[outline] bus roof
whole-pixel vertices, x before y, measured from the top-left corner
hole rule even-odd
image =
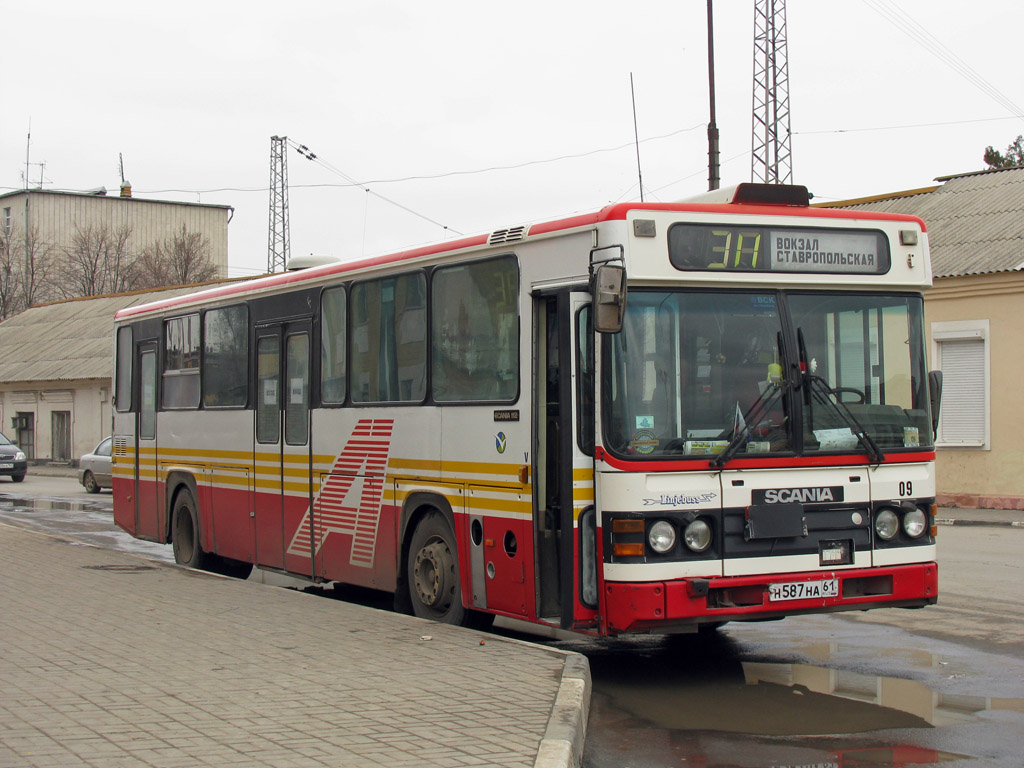
[[[126,308],[115,313],[116,320],[187,306],[197,302],[212,301],[263,290],[272,290],[365,269],[410,261],[432,256],[509,242],[518,242],[527,237],[592,228],[602,222],[627,219],[632,211],[672,211],[682,213],[742,214],[756,216],[792,215],[817,219],[872,221],[898,221],[918,224],[926,232],[925,223],[919,218],[911,215],[857,210],[813,208],[805,204],[793,204],[785,202],[748,203],[743,200],[751,198],[738,193],[731,198],[737,202],[684,202],[665,203],[627,202],[610,205],[595,211],[531,225],[509,228],[378,256],[363,258],[295,271],[273,274],[249,280],[224,284],[193,293]],[[728,188],[710,199],[727,199],[733,188]],[[709,195],[701,195],[697,200],[706,199]]]

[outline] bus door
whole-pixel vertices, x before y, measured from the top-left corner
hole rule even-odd
[[[312,488],[310,423],[310,376],[311,322],[306,320],[261,325],[256,328],[256,398],[254,440],[256,487],[254,506],[256,546],[256,565],[312,575],[312,556],[309,543],[312,539],[310,508]]]
[[[158,482],[159,474],[157,431],[157,386],[158,382],[157,345],[155,341],[145,341],[136,345],[136,363],[139,374],[139,407],[136,415],[135,474],[135,537],[156,541],[164,541],[161,510],[162,495],[162,484]]]
[[[593,423],[593,335],[590,318],[590,294],[565,292],[537,297],[535,304],[535,410],[534,489],[538,618],[558,623],[564,629],[582,629],[597,625],[596,536],[594,502]]]

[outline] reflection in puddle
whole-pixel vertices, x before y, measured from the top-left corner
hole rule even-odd
[[[604,667],[602,659],[591,659],[596,689],[612,699],[614,706],[637,718],[670,730],[720,731],[756,735],[817,735],[863,733],[875,730],[940,727],[973,721],[977,713],[994,710],[1024,712],[1024,700],[941,693],[913,680],[873,676],[807,664],[758,663],[733,661],[718,665],[713,675],[692,676],[692,669],[681,675],[678,668],[666,672],[656,665],[641,671],[635,664],[622,671]]]
[[[782,766],[826,766],[838,768],[896,768],[954,763],[971,759],[947,749],[952,742],[970,752],[979,749],[964,742],[957,726],[968,726],[972,733],[1021,721],[1024,699],[990,697],[942,692],[917,681],[831,668],[827,660],[849,656],[835,644],[827,642],[804,648],[804,657],[823,663],[780,663],[764,660],[744,661],[745,649],[733,638],[721,633],[714,637],[609,641],[589,644],[558,642],[559,647],[586,652],[591,664],[594,692],[584,764],[587,768],[684,766],[696,764],[704,768],[778,768]],[[913,665],[942,669],[946,662],[929,654],[914,651]],[[959,735],[952,740],[935,730],[950,727]]]
[[[775,685],[796,693],[806,691],[831,697],[837,697],[845,701],[863,703],[882,710],[877,713],[878,725],[874,727],[849,729],[843,721],[843,732],[857,732],[879,728],[914,727],[910,724],[899,724],[893,714],[909,716],[920,721],[920,726],[942,727],[972,721],[977,713],[994,710],[1024,712],[1024,699],[995,698],[936,692],[919,682],[903,679],[869,676],[846,671],[801,664],[745,663],[743,667],[747,685]],[[813,733],[836,732],[822,729]]]

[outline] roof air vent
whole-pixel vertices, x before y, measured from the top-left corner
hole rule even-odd
[[[490,235],[487,244],[492,245],[514,242],[522,240],[525,235],[526,229],[524,225],[515,227],[497,230]]]

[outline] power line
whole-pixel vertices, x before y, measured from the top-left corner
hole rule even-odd
[[[792,135],[814,135],[895,130],[902,130],[919,128],[940,127],[945,126],[1019,119],[1016,116],[993,118],[981,118],[977,119],[902,125],[867,127],[836,129],[805,131],[794,131]]]
[[[359,182],[341,170],[324,160],[314,153],[305,145],[298,144],[290,139],[288,144],[302,156],[328,171],[337,175],[349,182],[351,186],[356,186],[364,188],[365,192],[374,196],[396,207],[445,230],[460,235],[465,234],[449,226],[443,224],[400,203],[372,190],[368,186],[373,182]]]
[[[944,63],[981,91],[1016,117],[1024,120],[1024,111],[955,53],[930,33],[917,21],[889,0],[863,0],[869,7]]]

